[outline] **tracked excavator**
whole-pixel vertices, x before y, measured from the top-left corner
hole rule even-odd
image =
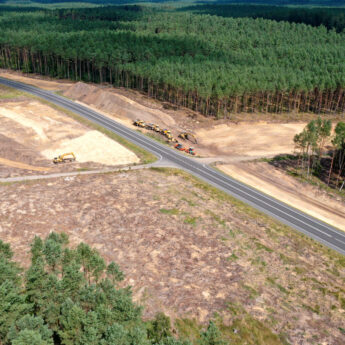
[[[71,153],[66,153],[58,156],[53,159],[53,163],[56,164],[71,162],[75,161],[76,159],[76,158],[73,152],[69,152]]]
[[[188,140],[195,144],[197,144],[197,140],[195,136],[192,133],[188,132],[183,132],[179,134],[178,137],[184,140]]]

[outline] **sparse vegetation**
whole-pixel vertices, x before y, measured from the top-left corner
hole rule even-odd
[[[193,318],[203,314],[205,322],[212,318],[221,331],[222,337],[227,343],[246,344],[286,344],[285,338],[294,343],[298,339],[311,340],[306,336],[290,332],[299,319],[293,319],[297,312],[308,321],[314,311],[305,308],[302,304],[316,308],[319,304],[319,317],[332,320],[316,330],[315,324],[307,322],[304,328],[308,334],[317,334],[320,339],[338,339],[341,335],[341,310],[345,296],[342,288],[344,267],[344,261],[341,256],[258,212],[218,191],[206,185],[202,187],[203,182],[175,169],[156,168],[129,172],[125,174],[108,174],[90,177],[78,177],[72,182],[64,182],[69,191],[67,196],[53,193],[60,181],[49,181],[54,185],[48,186],[48,181],[38,181],[33,185],[20,184],[20,200],[33,200],[37,208],[42,209],[39,223],[23,214],[16,214],[16,223],[20,228],[24,221],[27,226],[33,224],[44,233],[43,221],[47,225],[51,218],[45,211],[54,212],[59,219],[64,209],[78,210],[72,217],[64,216],[64,225],[75,241],[76,236],[96,245],[120,265],[125,265],[129,283],[133,286],[136,299],[149,309],[151,323],[159,305],[163,305],[169,315]],[[8,226],[16,209],[18,201],[7,198],[18,193],[19,188],[11,185],[2,187],[6,203],[0,203],[6,218],[1,218],[2,226],[10,237],[12,231]],[[171,333],[183,339],[187,338],[197,345],[205,324],[184,323],[185,331],[189,330],[188,336],[183,336],[179,332],[178,321],[171,318]],[[161,317],[155,326],[146,324],[146,329],[151,327],[151,332],[165,333],[166,318]],[[80,210],[77,201],[81,194],[89,203],[84,210]],[[224,308],[227,301],[240,306],[238,311]],[[262,314],[262,324],[255,321],[254,316],[259,309]],[[192,207],[182,199],[197,200],[199,205]],[[196,221],[194,226],[183,222],[187,217]],[[73,229],[80,227],[93,229],[82,233]],[[29,205],[21,204],[21,210],[28,212]],[[288,336],[272,334],[270,328]],[[146,287],[138,290],[138,281]],[[135,221],[122,225],[127,218]],[[216,311],[223,323],[213,316]],[[97,209],[97,217],[93,216],[92,209]],[[16,251],[24,245],[16,243]],[[322,336],[326,331],[333,336]],[[145,268],[139,270],[136,263]],[[275,315],[269,310],[276,309]],[[118,210],[114,205],[122,205]],[[142,184],[136,184],[140,181],[147,181]],[[159,200],[152,197],[159,195]]]

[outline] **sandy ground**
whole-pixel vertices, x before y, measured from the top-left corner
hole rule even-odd
[[[85,83],[80,82],[71,86],[68,90],[64,92],[64,96],[72,98],[108,113],[114,114],[119,117],[125,119],[129,119],[131,122],[139,118],[149,123],[159,123],[166,127],[171,128],[177,126],[174,118],[166,113],[159,110],[146,107],[122,95],[110,91],[110,89],[104,89]]]
[[[195,186],[190,181],[170,173],[164,174],[147,169],[122,173],[62,178],[0,186],[0,237],[3,241],[11,243],[16,259],[25,265],[29,262],[29,244],[35,235],[45,236],[51,231],[63,231],[69,234],[73,246],[83,240],[99,251],[105,258],[117,262],[126,275],[125,283],[132,286],[135,300],[145,306],[145,316],[151,317],[158,311],[162,310],[172,317],[194,317],[204,323],[218,311],[229,324],[236,315],[228,309],[228,303],[240,304],[255,318],[260,320],[277,334],[287,334],[291,344],[322,344],[343,345],[344,338],[338,327],[343,327],[345,314],[344,267],[336,263],[339,259],[334,253],[323,250],[315,242],[277,224],[269,222],[255,215],[250,216],[247,210],[242,211],[229,202]]]
[[[284,124],[280,123],[241,123],[239,124],[222,124],[209,129],[201,129],[196,132],[200,142],[204,147],[209,147],[213,150],[209,154],[215,154],[236,156],[263,157],[272,156],[284,153],[292,153],[294,149],[293,137],[298,133],[302,131],[306,124],[304,123],[290,123]]]
[[[0,173],[2,177],[11,176],[25,173],[29,171],[42,171],[52,169],[67,169],[83,167],[78,165],[88,162],[95,163],[98,168],[102,165],[111,166],[138,163],[139,159],[136,155],[118,143],[97,131],[89,129],[62,113],[50,107],[35,100],[23,99],[19,100],[1,100],[0,105],[0,120],[1,124],[0,131],[0,162],[1,166]],[[58,155],[71,151],[75,153],[77,160],[76,164],[61,165],[57,167],[53,166],[52,159]],[[21,173],[20,170],[27,170]]]
[[[223,165],[218,165],[218,168],[236,179],[256,188],[261,191],[311,215],[324,221],[340,229],[345,231],[345,205],[342,201],[329,196],[326,192],[319,189],[306,183],[302,183],[295,178],[290,176],[271,165],[265,162],[250,162],[246,163]]]
[[[83,163],[91,161],[106,165],[120,165],[132,163],[138,163],[139,159],[131,152],[118,143],[110,139],[103,134],[95,130],[94,131],[90,131],[78,137],[61,142],[57,148],[53,149],[48,149],[41,152],[47,158],[58,156],[62,152],[67,152],[71,151],[77,153],[79,162]]]

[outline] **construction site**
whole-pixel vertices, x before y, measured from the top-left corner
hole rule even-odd
[[[230,326],[238,315],[243,325],[255,332],[259,329],[271,337],[269,329],[283,338],[286,334],[295,344],[312,342],[317,333],[322,344],[343,345],[342,331],[345,308],[344,269],[341,258],[315,242],[243,204],[223,195],[186,174],[171,168],[155,168],[141,169],[141,159],[136,153],[95,128],[79,121],[72,114],[26,94],[0,86],[0,179],[0,232],[2,240],[11,244],[17,261],[25,266],[29,264],[28,246],[35,235],[44,237],[52,231],[67,233],[73,246],[83,241],[100,251],[107,261],[116,261],[126,275],[124,286],[131,284],[135,301],[145,307],[145,317],[151,317],[159,309],[174,319],[204,323],[217,314]],[[168,105],[145,97],[132,91],[88,84],[46,80],[1,70],[0,75],[58,93],[76,101],[177,150],[188,157],[213,164],[226,173],[301,209],[308,203],[308,212],[344,230],[343,216],[345,209],[344,201],[314,187],[297,181],[260,159],[294,152],[293,137],[304,128],[306,122],[249,121],[237,122],[210,119],[186,109],[173,109]],[[65,173],[76,174],[26,182],[5,182],[6,178]],[[132,171],[108,172],[119,167],[133,167]],[[96,172],[86,176],[77,176],[82,171]]]

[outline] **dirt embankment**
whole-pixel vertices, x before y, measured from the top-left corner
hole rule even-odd
[[[50,107],[35,100],[26,99],[2,100],[0,104],[0,119],[1,123],[0,132],[0,176],[4,177],[42,172],[66,170],[81,168],[97,168],[103,166],[111,166],[135,163],[140,162],[137,156],[121,145],[97,131],[88,128],[80,124],[66,115]],[[54,166],[51,159],[66,152],[74,152],[77,158],[76,164]]]
[[[279,334],[287,334],[291,344],[311,344],[315,341],[321,344],[343,345],[343,335],[339,327],[343,327],[345,309],[344,268],[337,262],[339,258],[321,249],[319,245],[282,226],[263,219],[255,215],[249,216],[247,208],[243,211],[229,202],[197,187],[189,181],[173,174],[164,174],[150,170],[123,173],[64,178],[21,184],[0,186],[0,239],[11,244],[15,253],[15,259],[27,266],[29,258],[29,244],[35,235],[45,236],[51,231],[63,231],[69,234],[73,245],[83,240],[99,251],[106,259],[117,261],[126,274],[125,284],[132,285],[135,299],[145,306],[145,315],[152,317],[159,309],[174,317],[194,317],[204,322],[218,311],[228,324],[236,316],[228,309],[229,303],[242,305],[250,314]]]
[[[326,192],[319,189],[306,183],[301,182],[283,172],[271,165],[265,162],[250,162],[228,165],[219,165],[218,168],[233,177],[259,190],[309,214],[345,231],[345,205],[340,198],[331,197]]]

